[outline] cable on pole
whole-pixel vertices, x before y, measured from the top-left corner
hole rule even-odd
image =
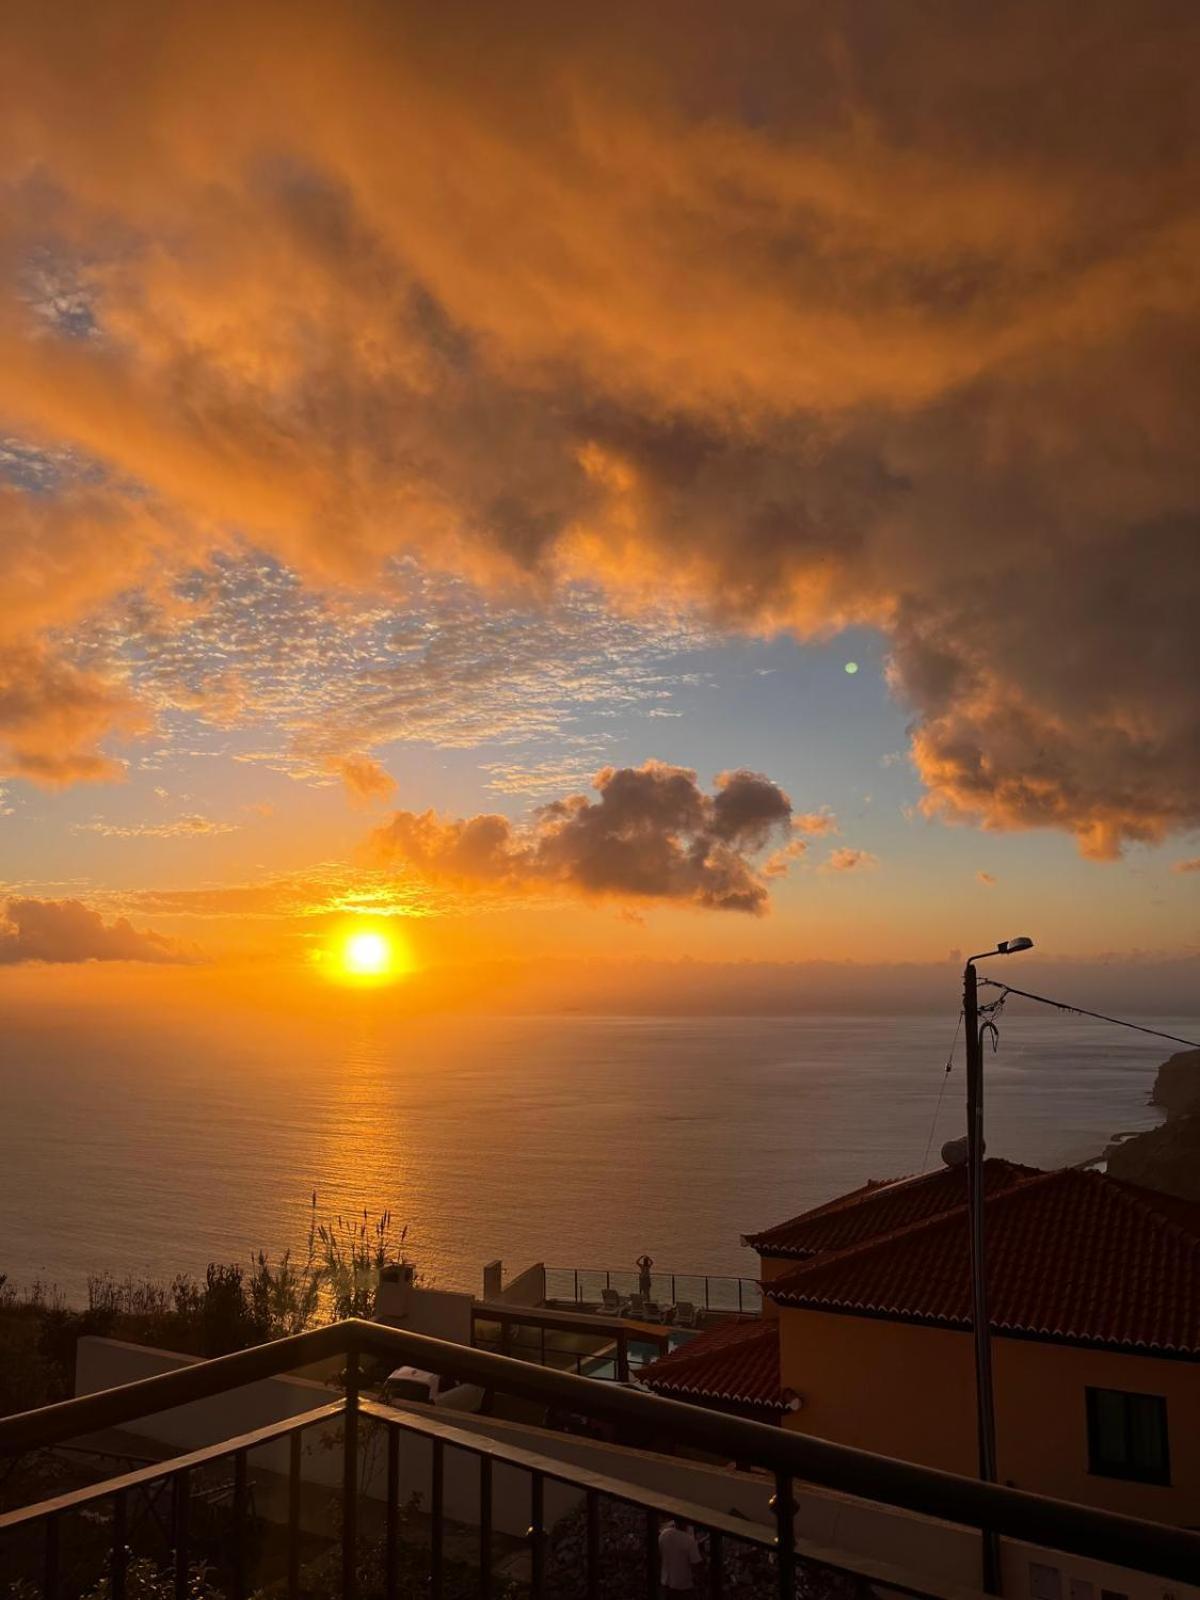
[[[952,1069],[953,1058],[965,1012],[960,1008],[958,1019],[942,1077],[927,1141],[921,1164],[920,1171],[924,1172],[927,1167],[928,1159],[945,1090],[947,1079]]]
[[[1088,1017],[1195,1048],[1200,1048],[1200,1042],[1092,1011],[1070,1004],[1028,992],[997,981],[981,977],[979,982],[1002,991],[1002,1000],[1011,994],[1044,1004],[1067,1013]]]

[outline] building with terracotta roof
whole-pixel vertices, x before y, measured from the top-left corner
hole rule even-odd
[[[780,1345],[777,1321],[773,1318],[764,1321],[731,1320],[720,1324],[641,1369],[638,1378],[658,1393],[765,1421],[780,1421],[795,1401],[784,1395],[780,1377]]]
[[[1000,1478],[1023,1488],[1167,1522],[1200,1526],[1200,1207],[1091,1171],[1067,1169],[1049,1172],[991,1159],[985,1163],[985,1219]],[[765,1320],[716,1328],[642,1370],[641,1381],[657,1392],[770,1420],[843,1443],[964,1473],[975,1472],[977,1457],[965,1168],[947,1167],[926,1175],[871,1184],[744,1239],[760,1255]]]

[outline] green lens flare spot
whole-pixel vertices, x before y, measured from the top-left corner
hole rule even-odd
[[[845,664],[844,671],[849,675],[857,674],[859,670],[859,666],[857,662],[851,661]]]

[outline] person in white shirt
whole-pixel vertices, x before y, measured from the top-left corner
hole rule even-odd
[[[687,1523],[667,1522],[659,1536],[661,1590],[666,1594],[690,1594],[694,1592],[694,1570],[702,1560],[698,1544]]]

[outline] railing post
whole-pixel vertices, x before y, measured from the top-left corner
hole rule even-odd
[[[356,1600],[358,1500],[359,1356],[357,1348],[352,1348],[347,1357],[344,1420],[344,1440],[342,1518],[342,1600]]]
[[[492,1590],[492,1463],[490,1455],[481,1455],[479,1459],[480,1488],[479,1539],[480,1579],[478,1593],[482,1600],[489,1600]]]
[[[126,1494],[119,1491],[113,1498],[112,1539],[110,1566],[110,1588],[111,1600],[125,1600],[128,1550],[127,1545],[128,1530]]]
[[[708,1553],[709,1569],[709,1582],[708,1586],[710,1600],[721,1600],[723,1592],[723,1556],[722,1533],[715,1529],[710,1532]]]
[[[617,1330],[617,1373],[618,1381],[622,1383],[628,1383],[629,1377],[628,1341],[626,1331],[622,1328]]]
[[[776,1521],[777,1573],[779,1600],[794,1600],[795,1586],[795,1530],[794,1521],[796,1508],[791,1495],[792,1479],[786,1474],[777,1472],[775,1493],[771,1502]]]
[[[59,1551],[60,1515],[53,1514],[46,1518],[45,1527],[44,1563],[43,1576],[43,1600],[57,1600],[59,1581]]]
[[[659,1520],[657,1512],[647,1509],[645,1521],[645,1568],[646,1586],[645,1590],[648,1600],[656,1600],[660,1592],[660,1566],[661,1560],[658,1543],[659,1527]]]
[[[442,1440],[434,1439],[432,1447],[431,1470],[431,1535],[430,1589],[432,1600],[441,1600],[443,1589],[443,1530],[444,1508],[444,1448]]]
[[[531,1552],[531,1577],[530,1590],[531,1600],[541,1600],[544,1590],[545,1559],[544,1518],[544,1479],[541,1473],[535,1471],[531,1477],[531,1521],[528,1533]]]
[[[396,1600],[398,1577],[399,1507],[399,1428],[389,1425],[386,1430],[387,1436],[387,1491],[385,1562],[385,1600]]]
[[[738,1285],[738,1310],[740,1316],[743,1311],[743,1283],[740,1276],[737,1281]]]
[[[190,1473],[185,1469],[174,1475],[172,1482],[172,1531],[174,1551],[174,1589],[176,1600],[188,1600],[189,1582],[189,1537]]]
[[[599,1600],[600,1586],[599,1564],[600,1556],[599,1513],[599,1496],[597,1491],[588,1489],[586,1501],[586,1587],[587,1600]]]
[[[234,1458],[233,1543],[233,1581],[232,1588],[233,1600],[243,1600],[246,1592],[245,1569],[247,1483],[247,1454],[245,1450],[238,1450]]]
[[[301,1432],[297,1430],[290,1436],[289,1447],[288,1527],[287,1570],[287,1590],[288,1600],[299,1600],[300,1550],[300,1517],[302,1438]],[[185,1596],[177,1596],[177,1600],[185,1600]]]

